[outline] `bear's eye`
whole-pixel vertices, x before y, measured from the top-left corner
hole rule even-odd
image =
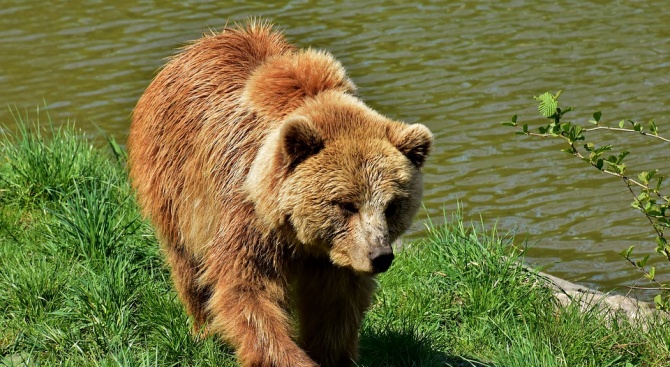
[[[399,204],[397,200],[394,200],[389,203],[385,210],[385,215],[387,218],[395,215],[399,207]]]
[[[352,215],[358,213],[359,210],[356,204],[351,202],[336,202],[336,204],[340,209],[342,211],[347,215]]]

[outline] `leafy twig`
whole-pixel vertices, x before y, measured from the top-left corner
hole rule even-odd
[[[670,246],[664,236],[664,229],[670,227],[670,197],[662,194],[660,189],[664,176],[655,177],[659,170],[645,171],[638,174],[637,180],[626,174],[626,165],[624,161],[630,152],[625,150],[617,155],[605,156],[605,153],[612,150],[612,145],[606,145],[598,147],[591,143],[585,143],[581,149],[576,142],[585,140],[585,134],[601,130],[620,132],[634,132],[646,137],[652,137],[670,144],[670,139],[660,136],[655,122],[651,120],[648,124],[649,134],[640,123],[628,119],[633,129],[624,128],[625,120],[620,121],[618,128],[602,125],[600,121],[602,116],[600,111],[593,113],[593,119],[589,121],[596,126],[589,128],[584,128],[570,122],[562,121],[565,114],[572,111],[571,107],[560,109],[558,102],[561,91],[553,95],[548,92],[534,98],[539,101],[538,111],[551,122],[538,128],[538,133],[530,130],[528,124],[518,125],[516,115],[501,124],[519,129],[516,134],[545,138],[562,138],[569,146],[562,150],[586,162],[603,173],[622,179],[633,198],[632,206],[641,211],[646,217],[656,234],[657,247],[656,251],[670,261]],[[650,255],[645,255],[641,260],[633,260],[631,256],[634,246],[630,247],[620,253],[628,262],[643,273],[645,278],[659,285],[656,289],[663,291],[670,291],[670,286],[660,283],[656,278],[655,267],[650,267],[648,271],[645,267]],[[659,294],[654,300],[660,309],[670,310],[670,296],[664,300]],[[656,180],[653,186],[652,179]],[[639,189],[638,194],[634,188]]]

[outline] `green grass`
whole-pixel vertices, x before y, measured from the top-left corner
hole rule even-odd
[[[126,178],[123,156],[117,147],[95,147],[71,127],[55,128],[49,121],[41,127],[19,118],[19,132],[0,139],[0,364],[10,366],[236,366],[231,350],[213,338],[197,341],[190,336],[188,320],[172,288],[171,281],[150,226],[140,216]],[[513,247],[511,238],[498,236],[495,230],[485,230],[483,225],[468,226],[456,215],[445,225],[430,225],[426,239],[409,244],[397,257],[390,271],[380,276],[380,289],[361,330],[361,366],[665,366],[670,365],[670,332],[661,319],[634,325],[621,316],[608,319],[596,311],[581,312],[576,308],[559,308],[550,291],[536,274],[516,265],[522,253]]]

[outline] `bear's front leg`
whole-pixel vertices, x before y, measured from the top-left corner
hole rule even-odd
[[[372,276],[356,274],[353,270],[336,267],[326,260],[320,262],[310,261],[301,267],[302,274],[297,274],[296,283],[296,292],[300,330],[300,344],[309,355],[323,367],[350,367],[358,357],[358,349],[359,331],[364,314],[370,305],[372,295],[376,287],[376,282]]]
[[[289,318],[285,310],[286,298],[285,284],[280,280],[267,277],[259,270],[246,269],[245,274],[254,274],[253,279],[235,274],[220,276],[208,305],[212,320],[211,326],[213,331],[221,335],[233,346],[242,365],[246,367],[315,367],[319,366],[292,340]]]

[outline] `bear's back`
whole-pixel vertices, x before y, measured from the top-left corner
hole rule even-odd
[[[294,50],[280,34],[273,32],[267,23],[252,22],[245,28],[228,29],[219,34],[206,36],[186,47],[169,61],[157,75],[138,102],[133,114],[133,119],[128,141],[130,174],[140,205],[158,228],[159,234],[171,243],[183,236],[184,226],[189,224],[180,219],[186,201],[207,199],[213,189],[206,187],[213,183],[211,177],[218,177],[222,184],[231,184],[240,173],[234,166],[247,166],[253,158],[253,150],[248,143],[259,140],[263,132],[249,125],[258,122],[250,111],[241,111],[238,99],[251,73],[268,57]],[[220,161],[229,163],[221,166]]]

